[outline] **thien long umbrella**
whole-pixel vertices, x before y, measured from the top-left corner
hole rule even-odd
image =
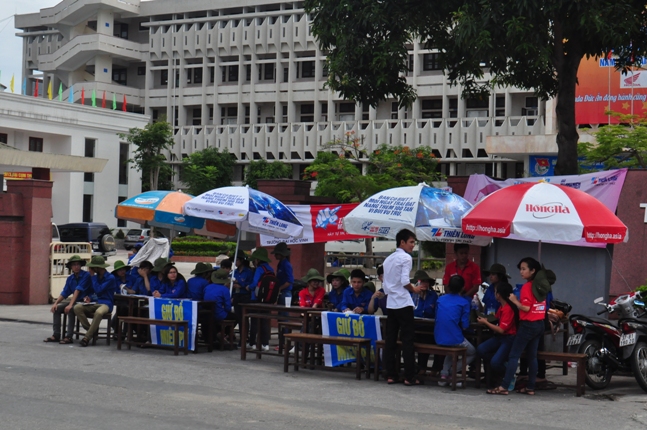
[[[241,231],[247,231],[266,234],[281,238],[300,237],[304,227],[292,211],[280,201],[269,195],[248,187],[236,186],[219,188],[206,192],[186,202],[183,207],[183,213],[190,216],[226,222],[235,224],[238,229],[236,249],[236,256],[238,252]],[[230,283],[230,291],[233,287],[233,276]]]
[[[496,237],[507,237],[513,234],[520,238],[541,241],[575,242],[583,239],[588,242],[601,243],[618,243],[628,240],[628,229],[620,219],[597,199],[577,189],[543,182],[513,185],[496,191],[476,204],[472,210],[463,216],[462,225],[464,231],[474,234]]]
[[[423,183],[416,186],[399,187],[386,190],[369,197],[343,218],[343,226],[345,231],[352,234],[365,235],[394,239],[399,231],[406,228],[414,232],[418,240],[457,243],[465,243],[482,246],[489,244],[490,238],[467,234],[461,230],[461,221],[463,214],[472,208],[471,204],[458,195],[447,191],[431,187]]]

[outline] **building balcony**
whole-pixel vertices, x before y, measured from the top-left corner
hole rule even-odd
[[[114,10],[116,12],[135,14],[139,14],[140,0],[64,0],[50,8],[44,8],[40,10],[40,25],[54,25],[58,24],[71,25],[76,25],[96,15],[97,11],[102,9]]]

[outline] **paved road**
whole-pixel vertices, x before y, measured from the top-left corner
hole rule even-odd
[[[0,429],[140,429],[328,429],[351,428],[392,429],[416,428],[443,429],[588,429],[593,428],[634,429],[647,427],[646,393],[642,392],[632,378],[616,378],[609,389],[578,399],[568,389],[540,392],[534,398],[517,394],[506,397],[488,395],[471,387],[455,392],[435,386],[414,387],[388,386],[383,382],[354,381],[354,374],[304,370],[285,374],[279,358],[240,361],[238,351],[218,351],[174,357],[170,351],[137,349],[117,351],[115,343],[85,348],[42,343],[42,339],[51,334],[50,317],[47,306],[0,306]],[[558,382],[564,378],[551,368],[549,378]]]

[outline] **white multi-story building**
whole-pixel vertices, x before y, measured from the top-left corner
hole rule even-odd
[[[429,146],[440,159],[443,173],[464,175],[477,172],[504,177],[524,174],[523,157],[502,158],[487,152],[486,143],[487,136],[544,136],[546,129],[546,105],[529,91],[507,88],[498,90],[485,99],[462,99],[460,86],[450,86],[437,62],[437,54],[416,43],[410,45],[408,81],[416,88],[419,98],[410,109],[399,109],[395,100],[383,102],[376,108],[351,103],[323,88],[326,80],[325,56],[318,47],[311,31],[311,21],[300,2],[282,2],[274,0],[188,0],[180,2],[173,0],[64,0],[57,5],[31,14],[16,16],[15,23],[24,42],[23,74],[27,79],[27,93],[33,93],[35,81],[40,80],[41,89],[52,81],[54,89],[62,82],[65,98],[72,87],[74,100],[79,102],[82,90],[89,99],[91,92],[114,94],[119,102],[126,96],[129,110],[150,115],[153,120],[165,116],[174,125],[175,145],[168,155],[169,162],[176,165],[187,155],[208,147],[226,149],[239,160],[234,180],[242,180],[242,167],[253,159],[281,160],[294,166],[295,177],[313,160],[323,144],[353,131],[369,151],[380,145]]]

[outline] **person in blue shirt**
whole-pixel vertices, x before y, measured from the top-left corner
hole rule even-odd
[[[340,306],[343,296],[343,292],[349,287],[349,283],[348,279],[351,273],[346,269],[340,269],[327,276],[327,282],[331,284],[331,290],[328,294],[329,309],[336,312],[341,312]]]
[[[142,242],[137,242],[133,247],[133,251],[129,257],[128,260],[128,264],[130,264],[132,260],[137,254],[139,251],[144,245]]]
[[[232,302],[234,309],[235,317],[240,330],[242,326],[242,307],[239,305],[251,302],[252,294],[252,285],[254,277],[254,273],[250,267],[249,261],[245,253],[241,249],[236,256],[236,268],[233,275],[234,276]]]
[[[252,295],[252,302],[258,301],[256,294],[256,289],[259,285],[263,276],[268,273],[274,275],[274,271],[269,263],[270,261],[267,249],[263,248],[257,248],[250,257],[255,267],[254,276],[250,288]],[[260,329],[261,339],[261,348],[265,351],[269,351],[269,346],[270,332],[271,328],[268,320],[264,319],[251,320],[249,335],[249,339],[248,348],[256,346],[257,335]],[[244,339],[244,334],[240,337]]]
[[[500,284],[507,283],[510,277],[507,273],[505,266],[501,264],[496,263],[491,266],[489,271],[487,271],[490,284],[484,293],[482,301],[483,307],[483,312],[487,315],[494,315],[498,310],[501,305],[496,298],[495,293],[496,286]]]
[[[218,323],[224,320],[234,320],[235,316],[231,311],[231,301],[229,287],[227,286],[230,280],[229,271],[226,269],[219,269],[211,273],[211,283],[206,286],[204,292],[204,300],[207,301],[215,302],[215,306],[213,318],[216,320],[216,332],[220,334],[220,328]],[[233,333],[225,333],[231,339]],[[225,339],[220,338],[219,342],[225,342]]]
[[[66,264],[67,268],[71,273],[68,277],[62,291],[53,304],[50,310],[53,314],[53,335],[45,339],[44,342],[58,342],[62,344],[71,344],[75,321],[75,316],[74,312],[70,312],[73,308],[76,302],[82,301],[89,291],[91,293],[92,283],[90,274],[81,268],[86,264],[86,260],[82,259],[79,255],[73,255]],[[61,340],[61,318],[63,313],[68,314],[67,325],[67,330]]]
[[[434,335],[436,343],[442,346],[463,347],[467,347],[467,358],[468,364],[473,361],[475,353],[475,347],[463,336],[463,330],[468,329],[470,325],[470,303],[463,298],[460,294],[465,284],[464,279],[459,275],[455,275],[450,278],[447,288],[449,293],[440,297],[437,302],[436,317],[434,329]],[[438,384],[440,386],[447,386],[448,384],[452,361],[450,357],[446,357],[444,363],[441,373],[441,379]],[[462,362],[459,358],[457,365],[458,368],[462,368]]]
[[[359,269],[355,269],[351,272],[350,279],[350,284],[351,288],[348,288],[344,291],[342,301],[340,305],[342,312],[350,312],[358,314],[368,314],[368,307],[372,298],[372,293],[364,287],[367,277],[363,271]]]
[[[151,296],[152,294],[151,289],[151,285],[157,281],[157,274],[152,273],[153,265],[150,261],[142,261],[137,269],[138,277],[134,284],[132,288],[127,288],[126,290],[128,294],[133,294]]]
[[[113,265],[112,275],[114,276],[117,287],[116,294],[131,294],[130,291],[133,291],[134,286],[137,279],[133,279],[129,274],[130,270],[130,266],[125,264],[122,260],[117,260]],[[118,324],[118,318],[121,316],[128,316],[129,307],[127,303],[119,302],[117,305],[117,311],[114,315],[111,322],[113,333],[117,334]],[[136,278],[140,278],[138,274]]]
[[[149,278],[150,284],[149,290],[151,295],[155,296],[155,292],[159,292],[160,296],[163,294],[167,293],[166,289],[166,285],[164,282],[165,277],[164,274],[164,270],[168,267],[174,264],[166,258],[161,257],[156,259],[151,270],[154,276]]]
[[[432,282],[436,282],[423,270],[417,270],[411,282],[411,284],[420,286],[420,294],[410,293],[414,304],[414,318],[420,318],[433,319],[436,315],[436,307],[438,296],[436,292],[431,287]],[[415,342],[434,344],[433,329],[428,325],[415,325]],[[425,375],[430,354],[418,353],[418,374]],[[439,372],[442,368],[444,360],[444,356],[435,355],[432,368],[432,372]]]
[[[153,292],[153,297],[160,298],[178,299],[186,297],[186,280],[183,275],[179,273],[176,267],[172,265],[167,265],[163,271],[162,287],[160,290]]]
[[[97,332],[104,315],[111,313],[113,309],[114,297],[117,287],[115,277],[105,269],[109,266],[103,256],[93,256],[88,266],[90,272],[92,276],[92,289],[97,298],[95,304],[83,304],[90,303],[90,298],[86,296],[83,303],[79,303],[74,306],[74,312],[86,332],[84,337],[79,344],[83,347],[88,346],[89,342]],[[88,321],[88,316],[92,316],[92,325]]]
[[[374,291],[372,298],[369,305],[368,312],[369,314],[373,314],[380,309],[383,315],[387,315],[387,295],[384,294],[384,289],[380,288],[378,291]],[[383,284],[384,276],[384,268],[382,264],[377,267],[377,273],[378,279],[382,285]]]
[[[198,262],[193,271],[189,272],[194,276],[187,281],[187,298],[195,301],[199,301],[203,300],[205,287],[209,284],[211,274],[213,271],[213,267],[211,264],[203,262]]]
[[[284,305],[289,297],[291,302],[292,294],[292,287],[294,282],[293,269],[289,259],[291,252],[286,243],[284,241],[277,244],[272,252],[277,260],[277,264],[276,275],[279,281],[279,289],[278,304]]]

